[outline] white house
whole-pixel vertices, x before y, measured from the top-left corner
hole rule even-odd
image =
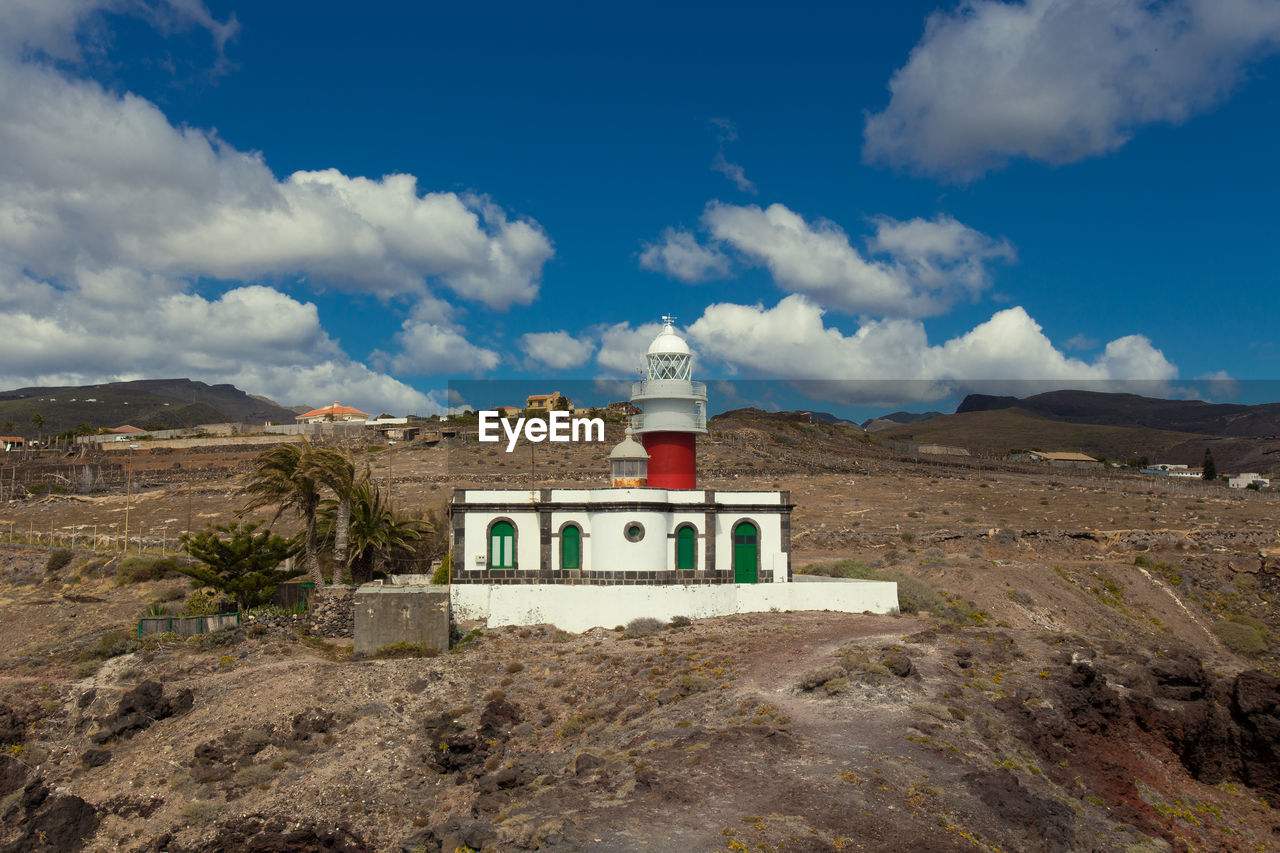
[[[705,386],[690,379],[690,351],[674,330],[671,318],[665,318],[665,327],[648,351],[648,381],[635,384],[632,404],[648,408],[632,420],[645,445],[632,438],[632,429],[610,455],[612,488],[457,489],[451,501],[451,604],[458,619],[485,619],[489,625],[552,623],[568,631],[622,624],[636,617],[710,616],[769,610],[831,610],[845,612],[898,612],[897,589],[893,582],[860,581],[793,583],[791,559],[791,503],[788,491],[722,491],[696,488],[695,436],[705,433]]]
[[[1260,487],[1269,487],[1269,479],[1261,477],[1258,473],[1242,473],[1228,477],[1227,481],[1230,488],[1237,489],[1247,488],[1253,483],[1258,483]]]
[[[454,569],[451,583],[526,583],[657,584],[784,583],[790,580],[790,519],[792,507],[787,491],[737,492],[643,488],[604,488],[598,489],[456,490],[452,504]]]

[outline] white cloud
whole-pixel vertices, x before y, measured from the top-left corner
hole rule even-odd
[[[600,347],[596,360],[611,376],[636,377],[645,362],[645,355],[649,346],[661,331],[663,327],[658,323],[648,323],[634,328],[625,322],[607,326],[600,330]]]
[[[739,164],[728,161],[722,151],[717,153],[712,162],[712,170],[725,175],[741,191],[756,195],[758,191],[754,183],[746,177],[744,168]]]
[[[693,234],[683,229],[666,228],[656,244],[646,244],[640,256],[640,267],[661,273],[688,283],[697,283],[727,276],[730,270],[729,258],[716,248],[700,245]]]
[[[579,337],[575,337],[564,331],[532,333],[523,335],[520,341],[521,348],[528,357],[554,370],[565,370],[579,367],[589,360],[594,350],[594,344]]]
[[[712,239],[731,246],[752,263],[767,267],[778,285],[785,291],[806,294],[825,306],[851,313],[879,316],[923,316],[942,312],[962,296],[974,298],[989,285],[988,263],[1013,259],[1015,253],[1006,241],[995,240],[944,215],[934,220],[914,219],[904,223],[883,217],[876,220],[876,233],[870,242],[870,250],[888,255],[883,261],[866,257],[851,245],[848,235],[837,224],[823,220],[812,224],[780,203],[761,208],[711,202],[701,218]]]
[[[370,407],[429,413],[440,408],[435,398],[351,360],[322,329],[315,306],[297,301],[273,289],[255,285],[234,288],[211,300],[182,290],[178,284],[118,269],[96,276],[86,298],[75,298],[63,288],[0,270],[0,386],[78,384],[128,379],[183,376],[215,383],[229,382],[249,392],[264,394],[286,404],[340,399],[364,409]]]
[[[485,195],[419,191],[414,176],[352,177],[332,169],[297,172],[278,180],[260,153],[237,150],[210,131],[173,125],[154,103],[73,76],[86,26],[100,13],[136,13],[163,32],[193,26],[209,31],[219,51],[239,25],[215,20],[199,0],[17,0],[0,8],[0,263],[0,383],[13,384],[78,383],[162,375],[226,382],[284,401],[345,400],[366,409],[436,411],[438,400],[351,359],[323,329],[315,308],[262,283],[295,275],[321,285],[404,298],[417,308],[398,337],[406,349],[388,360],[416,375],[430,369],[490,370],[500,359],[494,351],[470,344],[454,324],[444,293],[500,309],[534,300],[552,245],[538,223],[510,217]]]
[[[420,295],[437,286],[497,309],[534,300],[543,266],[554,251],[544,231],[534,222],[511,218],[487,197],[446,192],[420,193],[414,176],[400,174],[374,179],[347,176],[335,170],[300,171],[278,181],[260,154],[236,150],[209,131],[174,127],[153,103],[131,94],[115,95],[91,81],[71,78],[48,65],[0,56],[0,217],[0,252],[39,275],[69,281],[78,269],[118,265],[169,276],[245,280],[300,275],[348,289],[388,295]],[[52,19],[65,27],[67,14]]]
[[[403,325],[402,330],[396,337],[401,351],[391,359],[392,369],[399,373],[410,375],[445,374],[475,375],[495,368],[502,360],[497,352],[474,344],[460,331],[445,325],[410,318]]]
[[[773,308],[725,303],[711,305],[687,332],[692,347],[701,359],[736,375],[815,381],[827,398],[844,402],[890,398],[883,382],[896,381],[898,398],[935,399],[966,383],[985,382],[990,394],[996,383],[1008,383],[1011,388],[1026,389],[1031,381],[1038,390],[1066,387],[1085,381],[1171,380],[1177,370],[1144,336],[1130,335],[1110,342],[1102,355],[1090,362],[1065,356],[1044,334],[1040,326],[1020,307],[1003,310],[968,332],[939,344],[931,344],[920,320],[890,319],[865,322],[851,335],[824,324],[824,310],[802,294],[785,297]],[[655,324],[634,329],[620,323],[607,329],[597,361],[611,371],[640,363],[644,347],[658,330]]]
[[[904,166],[966,182],[1019,156],[1059,165],[1120,148],[1143,125],[1159,122],[1178,123],[1226,98],[1251,61],[1280,49],[1280,5],[1272,0],[1031,0],[1011,3],[992,0],[968,0],[953,11],[931,14],[923,37],[889,83],[891,98],[885,111],[867,117],[863,159]]]

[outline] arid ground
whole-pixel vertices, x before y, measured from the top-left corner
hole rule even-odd
[[[901,457],[846,431],[802,425],[726,424],[699,447],[703,486],[790,490],[796,568],[844,566],[903,580],[904,616],[772,612],[624,631],[607,624],[577,636],[547,626],[471,630],[453,650],[431,658],[353,659],[350,637],[323,636],[325,626],[286,616],[200,641],[123,643],[148,602],[186,597],[182,577],[119,585],[120,553],[85,549],[129,527],[132,547],[169,548],[182,530],[234,519],[237,482],[252,453],[139,450],[62,463],[95,467],[102,491],[25,499],[0,509],[0,555],[0,850],[429,850],[683,851],[952,850],[1272,850],[1280,847],[1280,693],[1275,602],[1280,586],[1276,495],[1166,482],[1129,473],[1022,467],[975,460]],[[431,449],[413,444],[356,453],[405,511],[425,513],[461,485],[604,482],[605,446],[503,451],[472,443]],[[70,563],[48,571],[50,530],[59,547],[75,547]]]

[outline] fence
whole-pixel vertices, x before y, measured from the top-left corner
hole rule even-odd
[[[283,608],[295,608],[299,605],[308,606],[311,592],[315,585],[313,581],[303,582],[284,582],[279,585],[272,597],[271,604]]]
[[[139,638],[147,634],[168,632],[187,637],[208,633],[227,627],[234,627],[240,623],[240,613],[224,613],[213,615],[184,617],[170,616],[144,617],[139,620],[137,632]]]

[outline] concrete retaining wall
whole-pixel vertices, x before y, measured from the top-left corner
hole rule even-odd
[[[538,584],[491,585],[483,584],[462,584],[449,587],[454,615],[459,620],[485,620],[489,627],[549,623],[565,631],[581,632],[594,627],[612,628],[640,617],[653,617],[666,621],[677,615],[700,618],[752,612],[810,610],[846,612],[898,613],[897,584],[893,582],[833,579],[826,583],[612,586]]]
[[[398,643],[419,644],[442,651],[448,651],[450,628],[450,588],[443,586],[362,586],[355,593],[354,653],[371,654],[381,648]]]

